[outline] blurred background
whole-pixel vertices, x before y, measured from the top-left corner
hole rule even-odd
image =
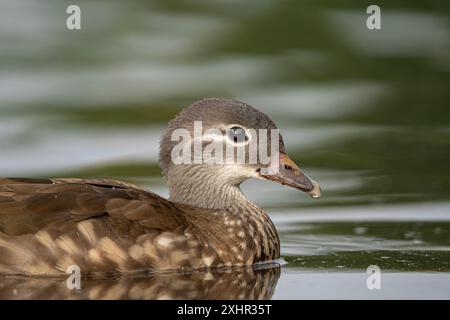
[[[0,0],[0,176],[76,177],[112,177],[130,180],[163,195],[168,195],[157,164],[158,142],[168,120],[184,107],[201,98],[214,96],[234,98],[253,105],[270,115],[280,127],[289,153],[323,187],[323,197],[316,202],[294,190],[262,182],[250,181],[242,187],[249,197],[270,212],[279,229],[289,276],[302,268],[323,269],[365,269],[370,263],[395,271],[441,271],[449,280],[450,252],[450,4],[443,1],[375,1],[381,9],[381,30],[368,30],[366,25],[368,1],[294,0],[132,1]],[[75,3],[81,7],[81,30],[67,30],[66,7]],[[438,292],[450,293],[448,286]]]

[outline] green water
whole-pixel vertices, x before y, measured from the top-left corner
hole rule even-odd
[[[0,296],[4,298],[24,297],[121,298],[375,298],[450,298],[450,19],[450,6],[440,1],[377,1],[382,11],[382,30],[369,31],[365,25],[367,1],[142,1],[79,1],[82,12],[82,29],[76,32],[65,29],[65,9],[72,1],[19,1],[0,3],[0,176],[19,176],[116,177],[134,182],[167,196],[157,163],[158,140],[168,120],[183,107],[202,97],[223,96],[239,99],[256,106],[270,115],[280,127],[290,155],[323,187],[323,198],[315,200],[286,187],[251,181],[242,185],[246,194],[269,212],[279,231],[285,265],[265,270],[230,270],[209,275],[144,276],[131,279],[86,280],[84,292],[68,292],[62,280],[36,279],[12,279],[0,281]],[[380,266],[382,289],[368,291],[366,268],[371,265]],[[254,291],[236,291],[236,278]],[[223,286],[214,284],[219,277]]]

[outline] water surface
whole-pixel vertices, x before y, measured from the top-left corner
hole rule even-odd
[[[0,176],[116,177],[138,183],[162,195],[167,195],[157,164],[158,141],[168,120],[185,105],[205,96],[225,96],[244,100],[269,114],[280,127],[290,154],[323,188],[323,197],[316,201],[294,190],[258,181],[244,183],[243,188],[247,195],[269,212],[279,230],[285,264],[279,267],[161,276],[147,275],[131,278],[86,279],[80,292],[67,291],[64,279],[0,279],[0,298],[84,298],[135,299],[174,298],[272,298],[276,299],[357,298],[377,299],[406,298],[429,298],[448,299],[450,295],[450,111],[449,107],[450,57],[449,5],[435,1],[379,1],[383,16],[383,29],[373,33],[365,28],[366,4],[360,1],[222,1],[209,2],[187,1],[80,1],[83,17],[82,31],[65,30],[65,8],[70,2],[17,0],[0,2]],[[369,265],[377,265],[381,270],[381,290],[369,290],[366,285]]]

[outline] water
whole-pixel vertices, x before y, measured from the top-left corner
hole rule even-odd
[[[316,200],[295,190],[261,181],[248,181],[243,186],[245,193],[268,212],[278,228],[285,264],[279,267],[187,274],[139,275],[129,278],[84,279],[82,291],[68,291],[64,279],[9,278],[0,280],[0,298],[272,298],[276,299],[355,298],[381,299],[402,298],[448,299],[450,295],[450,132],[449,86],[450,56],[449,4],[413,1],[401,5],[381,0],[383,30],[372,32],[365,28],[365,7],[360,2],[308,1],[234,1],[196,2],[136,1],[131,4],[118,1],[81,1],[82,31],[65,30],[65,2],[0,1],[0,176],[116,177],[134,182],[163,195],[167,195],[157,164],[158,141],[168,120],[183,106],[205,96],[231,96],[254,105],[270,115],[280,127],[289,153],[309,175],[322,185],[323,197]],[[381,268],[381,290],[369,290],[366,284],[370,264]]]

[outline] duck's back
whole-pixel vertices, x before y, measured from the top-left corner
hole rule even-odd
[[[149,268],[166,269],[188,267],[199,267],[213,263],[219,259],[214,250],[205,245],[205,238],[203,232],[196,232],[202,223],[211,225],[210,221],[202,221],[202,212],[193,215],[188,208],[175,204],[157,195],[127,183],[115,180],[95,179],[86,180],[76,179],[29,179],[5,178],[0,180],[0,273],[17,274],[52,274],[64,272],[70,265],[77,265],[84,273],[117,271],[126,272]]]
[[[238,203],[226,210],[194,208],[186,205],[172,202],[153,193],[122,181],[103,179],[40,179],[0,178],[0,274],[18,274],[49,275],[65,273],[70,266],[78,266],[82,273],[136,272],[150,269],[154,271],[172,269],[180,270],[227,266],[250,265],[256,262],[270,261],[279,258],[279,240],[274,226],[266,214],[250,202]]]

